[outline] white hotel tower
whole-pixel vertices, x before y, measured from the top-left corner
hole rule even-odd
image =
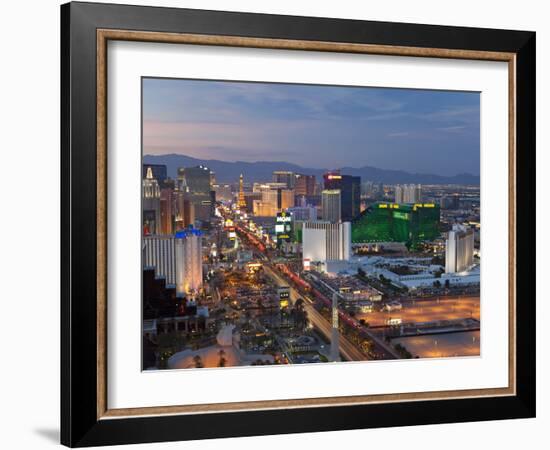
[[[144,267],[155,267],[155,276],[159,278],[165,278],[167,285],[176,285],[175,250],[175,241],[173,235],[169,236],[165,235],[145,236],[143,239],[143,263]]]
[[[473,230],[462,225],[455,224],[449,233],[446,242],[446,262],[445,273],[456,273],[464,271],[471,267],[473,263],[474,241],[474,232]]]
[[[327,261],[344,260],[349,260],[351,256],[351,222],[341,222],[333,223],[325,221],[316,221],[314,222],[304,222],[302,231],[303,253],[303,262],[305,268],[310,263],[326,263]]]
[[[416,203],[422,201],[422,186],[419,184],[407,184],[403,185],[395,185],[395,196],[394,201],[399,204],[406,203]]]
[[[187,231],[175,233],[175,252],[176,274],[176,292],[188,294],[198,292],[202,284],[203,273],[202,272],[202,239],[200,231],[196,230],[185,230]]]
[[[202,258],[202,240],[201,231],[194,229],[189,229],[179,232],[172,236],[144,236],[144,267],[155,267],[156,276],[165,278],[168,285],[175,285],[177,293],[188,295],[195,293],[201,288],[203,275]]]

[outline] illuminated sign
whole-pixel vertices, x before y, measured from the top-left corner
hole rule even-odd
[[[386,321],[387,325],[400,325],[402,323],[402,319],[400,318],[391,318]]]
[[[258,271],[262,266],[262,264],[258,262],[251,262],[247,264],[248,271],[253,274],[254,273]]]
[[[202,232],[198,229],[195,229],[190,227],[190,228],[183,230],[177,231],[173,236],[177,239],[184,239],[191,235],[198,236],[202,236]]]
[[[279,299],[288,299],[290,296],[290,291],[289,287],[279,287],[278,290]]]
[[[287,308],[289,305],[290,294],[290,290],[289,287],[280,287],[279,289],[278,287],[279,304],[281,309]]]
[[[292,216],[284,211],[277,214],[276,219],[275,232],[278,245],[284,241],[288,241],[291,239],[292,229]]]
[[[342,178],[342,176],[340,175],[331,174],[326,177],[330,180],[341,180]]]
[[[277,214],[276,221],[278,223],[285,223],[293,221],[291,215],[285,212],[282,212]]]
[[[409,218],[409,214],[401,212],[396,212],[398,211],[394,212],[393,213],[393,217],[399,219],[408,220]]]

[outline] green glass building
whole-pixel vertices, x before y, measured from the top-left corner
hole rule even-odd
[[[439,206],[433,203],[398,204],[394,203],[379,202],[370,206],[357,217],[352,223],[352,243],[366,243],[399,242],[403,243],[410,248],[415,248],[423,241],[430,241],[439,237],[440,210]]]

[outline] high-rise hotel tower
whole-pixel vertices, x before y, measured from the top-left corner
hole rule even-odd
[[[166,278],[166,285],[175,285],[177,294],[193,295],[201,288],[203,278],[202,255],[202,232],[196,229],[190,228],[169,236],[144,236],[143,263],[145,267],[155,267],[155,276]]]
[[[160,201],[161,194],[160,187],[157,181],[153,176],[153,172],[151,167],[147,167],[146,176],[143,180],[142,185],[142,218],[143,232],[145,235],[152,234],[156,234],[160,233],[161,223],[161,215],[160,211],[161,199]]]
[[[467,270],[473,263],[474,239],[474,232],[473,230],[462,225],[455,224],[449,233],[446,242],[446,256],[445,273],[457,273]]]

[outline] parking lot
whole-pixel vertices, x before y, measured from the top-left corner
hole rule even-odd
[[[410,301],[405,301],[401,310],[384,311],[374,311],[370,313],[357,313],[356,318],[365,320],[371,326],[382,326],[387,324],[388,320],[393,319],[401,319],[401,323],[409,323],[428,322],[442,320],[454,320],[468,318],[480,319],[480,297],[461,297],[459,298],[441,299]]]

